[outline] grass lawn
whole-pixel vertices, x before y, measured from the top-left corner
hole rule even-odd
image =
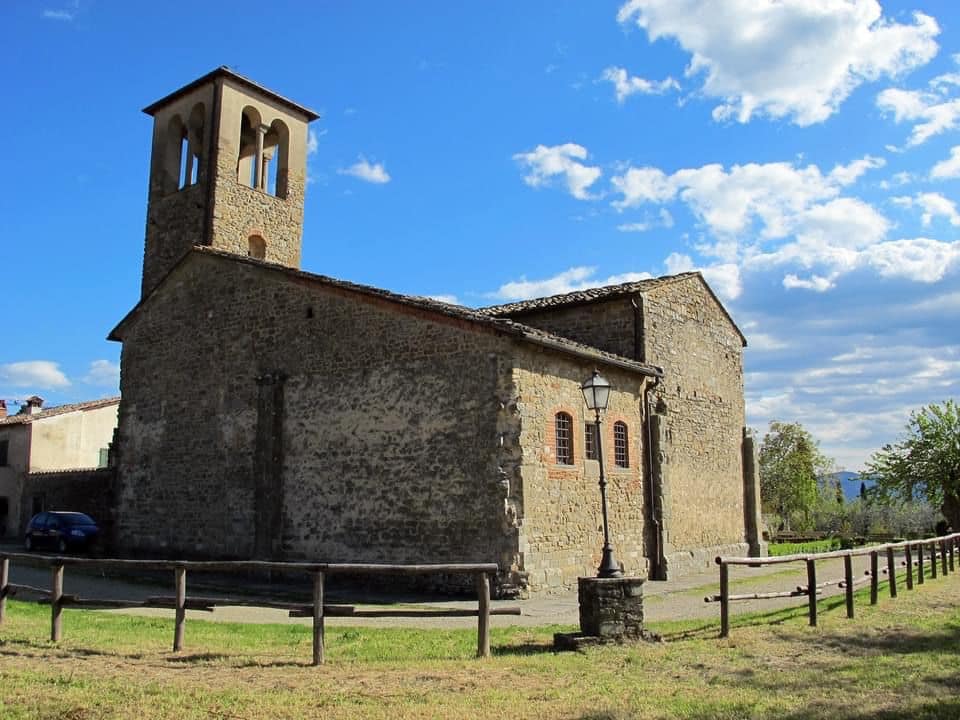
[[[172,623],[166,619],[140,618],[80,610],[64,610],[64,642],[49,644],[49,607],[11,601],[0,634],[0,719],[59,718],[82,720],[105,718],[237,719],[318,718],[575,718],[594,720],[637,718],[739,719],[744,718],[871,720],[960,719],[960,578],[951,574],[892,599],[884,596],[873,609],[863,591],[857,595],[857,620],[846,620],[842,597],[820,601],[820,628],[808,628],[803,609],[734,617],[730,639],[719,640],[717,622],[660,623],[650,626],[665,636],[665,643],[598,648],[582,653],[553,653],[552,634],[558,627],[493,629],[493,659],[475,660],[475,630],[425,630],[337,627],[327,629],[327,666],[310,668],[310,628],[298,625],[241,625],[188,621],[184,653],[171,654]]]

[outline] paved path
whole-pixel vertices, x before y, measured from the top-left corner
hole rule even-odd
[[[650,581],[645,584],[645,614],[648,622],[671,620],[714,619],[719,617],[719,603],[704,603],[704,596],[718,593],[719,573],[715,566],[701,572],[665,582]],[[65,571],[64,592],[86,598],[141,600],[153,595],[173,595],[172,575],[168,583],[162,576],[133,579],[106,577],[93,571],[69,567]],[[492,616],[493,626],[577,625],[579,621],[576,591],[518,601],[493,601],[492,607],[520,606],[522,615]],[[806,583],[805,565],[801,563],[754,568],[734,566],[730,573],[732,594],[789,590]],[[306,618],[289,618],[286,611],[259,607],[227,606],[215,608],[213,612],[187,611],[188,618],[227,622],[270,623],[310,623]],[[476,600],[439,601],[419,603],[411,598],[349,594],[337,590],[335,579],[328,584],[328,601],[349,603],[365,609],[388,602],[393,607],[476,608]],[[327,618],[330,625],[359,625],[422,627],[476,627],[474,618],[345,618]],[[238,598],[238,591],[225,584],[227,578],[205,578],[199,572],[188,574],[188,594],[229,598]],[[46,588],[50,586],[50,570],[11,563],[10,582]],[[733,604],[731,614],[804,605],[808,598],[800,597],[771,600],[742,601]],[[843,592],[836,584],[843,576],[842,560],[817,562],[818,582],[835,581],[823,589],[823,597]],[[309,603],[310,591],[304,586],[271,586],[257,585],[257,597],[275,597],[278,593],[294,602]],[[107,612],[172,617],[172,610],[149,608],[134,608]],[[868,557],[859,557],[854,559],[855,577],[863,577],[868,564]],[[0,550],[20,550],[11,546],[0,546]]]

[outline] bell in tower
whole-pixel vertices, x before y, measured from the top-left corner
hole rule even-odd
[[[202,245],[299,269],[306,175],[307,125],[319,115],[222,66],[143,109],[154,121],[145,246],[141,296],[145,297],[193,245]]]

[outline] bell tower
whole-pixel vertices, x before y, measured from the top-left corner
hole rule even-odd
[[[141,296],[145,298],[192,246],[201,245],[296,268],[300,265],[305,186],[308,123],[318,118],[318,114],[267,89],[223,66],[143,109],[154,120]]]

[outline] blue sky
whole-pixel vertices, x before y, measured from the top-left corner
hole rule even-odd
[[[303,257],[303,269],[400,291],[478,306],[690,269],[701,269],[749,339],[745,357],[748,423],[762,432],[771,419],[802,422],[841,466],[856,470],[874,449],[898,436],[912,408],[956,396],[960,379],[960,209],[960,8],[955,2],[844,0],[633,0],[629,2],[249,2],[152,3],[81,0],[14,1],[0,5],[6,59],[4,172],[0,173],[0,264],[6,272],[6,341],[0,354],[0,397],[15,401],[36,393],[52,405],[116,393],[120,347],[104,337],[139,298],[151,123],[139,109],[222,64],[322,113],[312,127]]]

